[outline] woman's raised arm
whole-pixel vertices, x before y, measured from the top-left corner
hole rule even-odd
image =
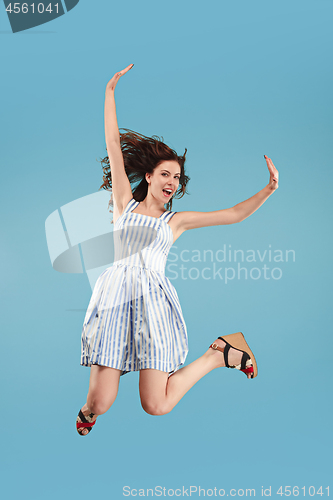
[[[111,80],[107,83],[105,94],[105,110],[104,114],[105,122],[105,137],[107,150],[110,164],[110,168],[112,183],[112,189],[113,199],[116,205],[117,211],[121,214],[127,203],[132,197],[131,185],[125,171],[123,157],[120,144],[120,136],[117,122],[115,98],[114,95],[115,88],[121,76],[123,75],[133,67],[133,63],[121,71],[115,74]]]
[[[233,207],[212,212],[191,212],[193,211],[180,212],[178,218],[178,225],[181,232],[186,230],[216,225],[226,225],[240,222],[255,212],[268,198],[278,187],[278,172],[271,159],[265,155],[265,158],[270,175],[269,183],[260,191],[247,200],[239,203]]]

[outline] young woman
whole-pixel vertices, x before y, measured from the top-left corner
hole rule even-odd
[[[114,264],[103,272],[97,281],[89,304],[83,327],[81,364],[91,367],[89,389],[86,403],[81,409],[76,420],[77,430],[80,435],[88,435],[98,416],[108,411],[116,398],[120,376],[126,372],[140,370],[139,385],[142,408],[150,415],[163,415],[171,411],[190,388],[207,373],[218,367],[236,368],[244,372],[249,379],[257,376],[257,368],[255,358],[241,332],[217,338],[202,356],[187,366],[179,368],[185,361],[187,353],[187,331],[176,291],[164,273],[167,256],[172,245],[184,231],[201,227],[238,223],[253,214],[278,187],[278,173],[270,158],[265,156],[270,176],[269,183],[255,195],[231,208],[210,212],[172,212],[172,198],[185,195],[188,180],[184,168],[186,149],[184,155],[180,156],[156,137],[149,138],[131,131],[121,134],[118,129],[114,93],[118,79],[134,66],[130,65],[116,75],[107,83],[105,101],[105,132],[108,157],[104,159],[104,188],[112,188],[115,253]],[[136,186],[132,193],[132,185],[136,182]]]

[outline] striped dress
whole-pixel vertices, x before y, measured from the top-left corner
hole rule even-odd
[[[84,320],[81,343],[81,365],[88,366],[95,364],[119,369],[123,373],[149,368],[171,373],[177,370],[185,361],[188,352],[187,331],[177,293],[170,281],[165,275],[165,267],[168,254],[173,242],[173,233],[168,222],[176,212],[166,211],[158,218],[131,212],[140,204],[132,198],[114,225],[114,237],[115,255],[114,264],[103,272],[97,280]]]

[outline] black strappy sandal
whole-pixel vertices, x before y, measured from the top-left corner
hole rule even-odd
[[[93,418],[95,414],[91,413],[85,417],[80,408],[76,422],[77,432],[82,436],[88,435],[92,428],[95,424],[96,422],[96,418],[93,422],[88,420],[89,418],[91,419]],[[82,434],[79,429],[83,428],[81,429],[85,428],[89,431],[88,432],[87,434]],[[78,418],[80,418],[81,422],[78,421]]]
[[[227,335],[224,337],[217,337],[220,339],[226,343],[226,344],[223,348],[214,343],[210,345],[210,348],[221,351],[224,355],[224,359],[226,367],[231,368],[235,368],[245,373],[246,375],[251,374],[250,378],[256,378],[258,370],[255,358],[246,341],[242,333],[238,332],[233,334]],[[239,351],[243,352],[241,363],[238,365],[229,365],[228,360],[228,354],[231,347]],[[230,342],[229,344],[228,339]]]

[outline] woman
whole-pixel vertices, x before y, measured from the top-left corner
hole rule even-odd
[[[254,357],[241,332],[216,339],[202,356],[187,366],[179,368],[184,363],[187,353],[187,336],[186,327],[176,291],[164,273],[167,256],[171,246],[185,230],[240,222],[256,211],[278,187],[278,173],[270,158],[265,157],[270,175],[269,183],[255,195],[231,208],[210,212],[172,212],[172,198],[184,196],[189,178],[185,174],[184,167],[186,151],[182,157],[158,139],[143,136],[130,131],[124,134],[119,134],[114,96],[115,87],[120,78],[134,66],[130,65],[116,75],[107,84],[105,102],[105,131],[108,156],[104,161],[107,165],[104,169],[104,188],[112,187],[112,197],[114,208],[114,235],[116,252],[114,264],[100,275],[96,283],[84,322],[82,337],[82,353],[81,364],[91,367],[89,390],[86,403],[81,409],[77,418],[77,430],[80,435],[87,435],[95,423],[97,416],[107,412],[116,398],[120,376],[127,371],[140,370],[139,387],[142,407],[150,415],[163,415],[171,411],[190,388],[207,373],[218,367],[231,367],[243,371],[249,379],[257,376],[257,365]],[[138,183],[133,193],[131,183]]]

